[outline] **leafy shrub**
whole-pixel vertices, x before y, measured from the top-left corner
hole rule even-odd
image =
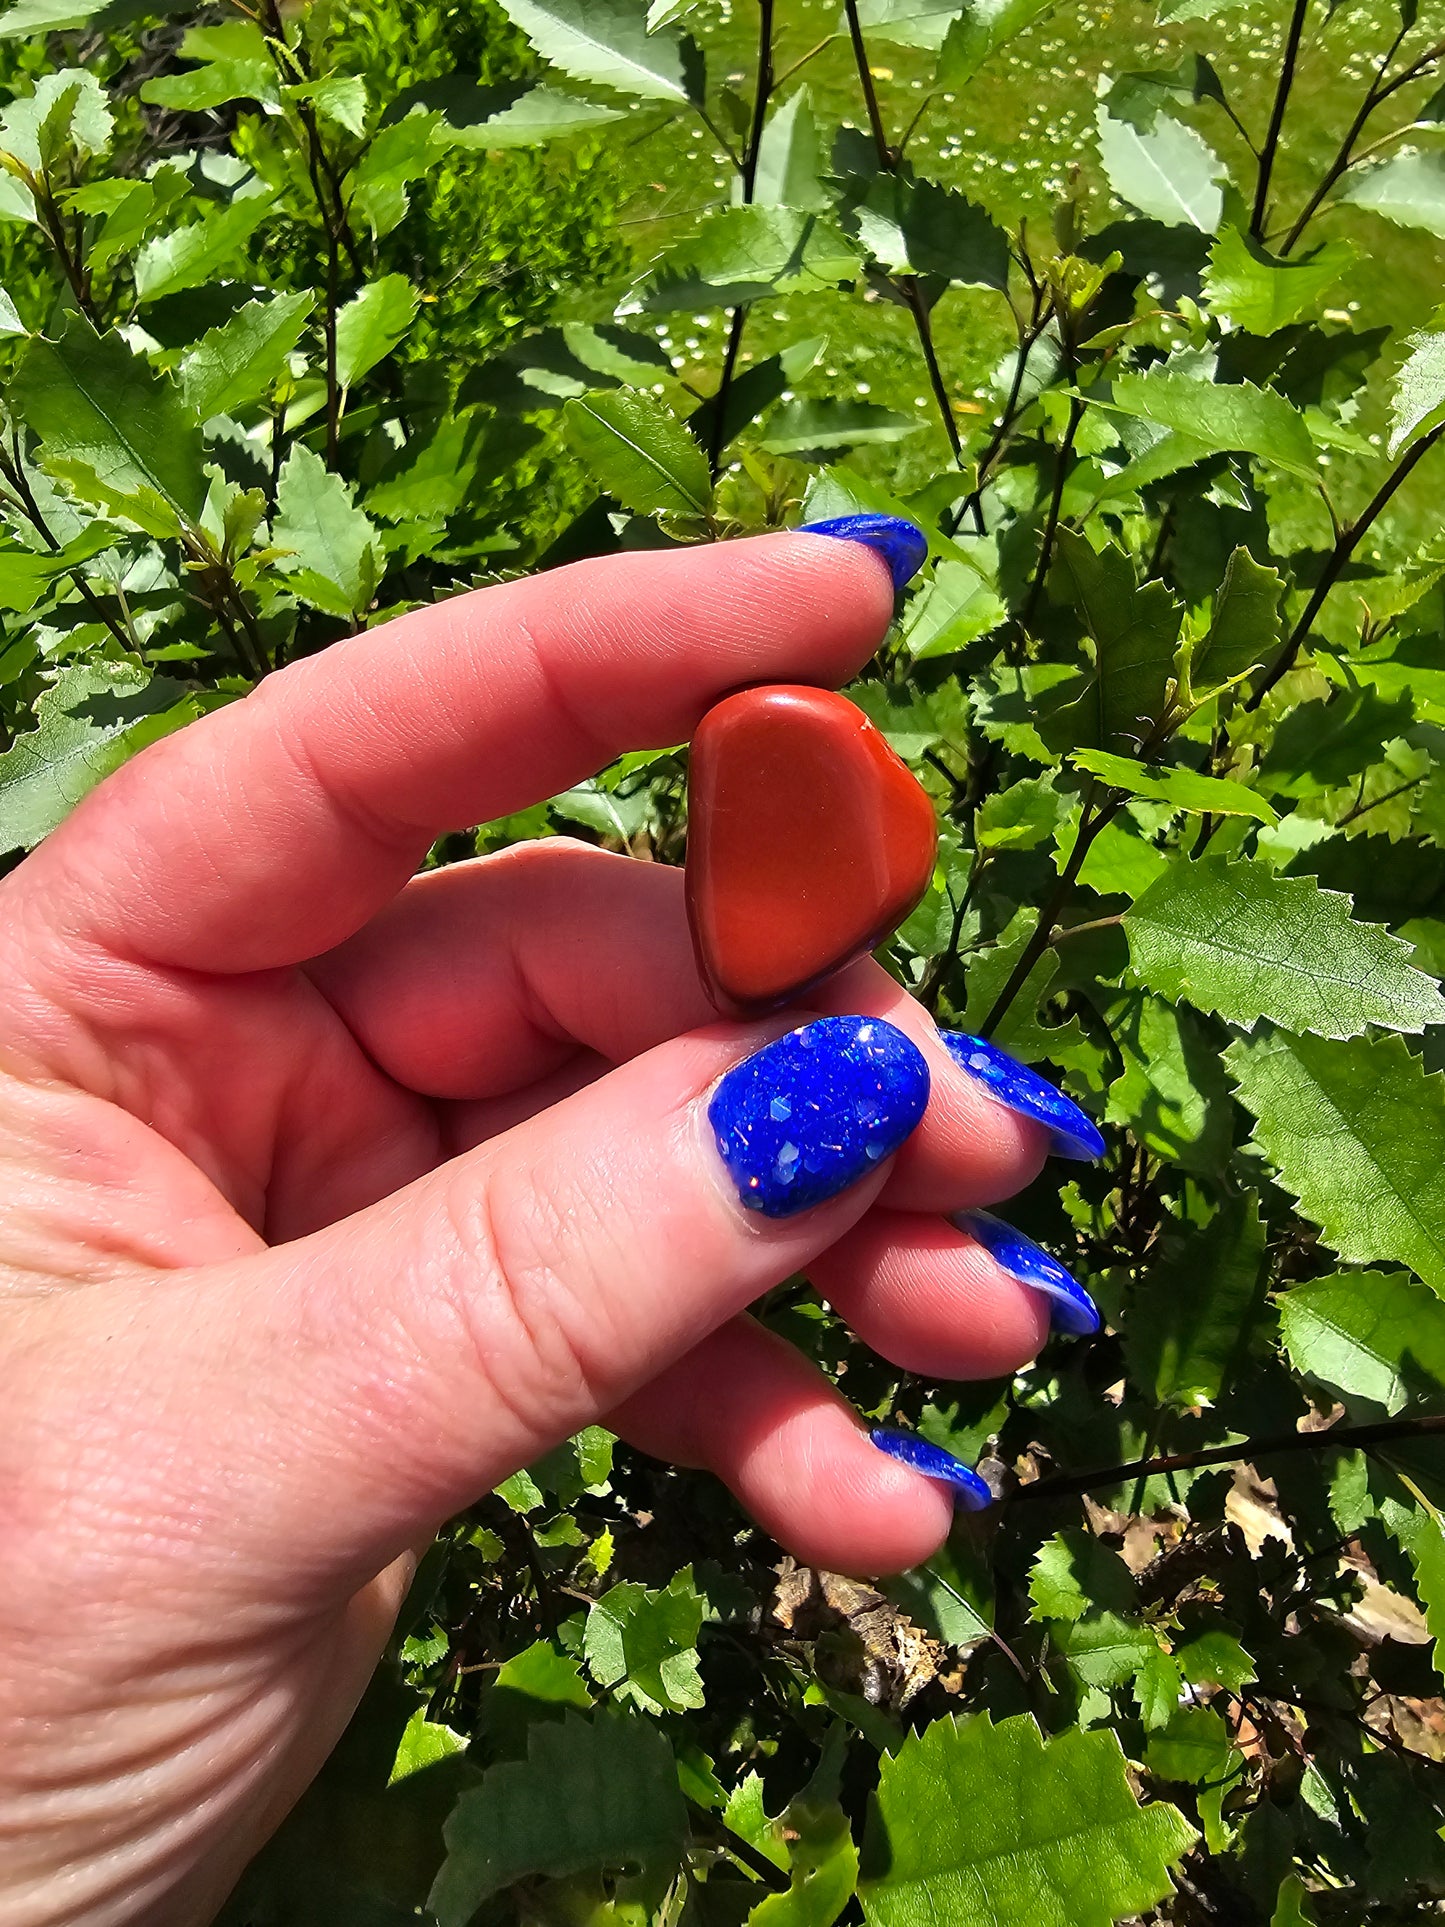
[[[710,540],[859,508],[906,512],[928,531],[932,557],[856,696],[929,786],[942,827],[934,886],[885,954],[930,1009],[1050,1069],[1107,1129],[1108,1157],[1060,1185],[1052,1171],[1009,1209],[1100,1299],[1108,1327],[998,1384],[901,1381],[792,1280],[758,1307],[872,1418],[903,1421],[985,1469],[1000,1499],[924,1569],[877,1588],[792,1567],[707,1479],[648,1464],[594,1427],[454,1522],[422,1565],[389,1666],[320,1783],[242,1883],[229,1921],[661,1920],[1090,1927],[1110,1921],[1386,1923],[1439,1916],[1445,1712],[1431,1642],[1445,1636],[1445,1177],[1445,1000],[1445,558],[1433,516],[1445,428],[1445,320],[1431,319],[1445,219],[1437,11],[1183,0],[1076,21],[1046,0],[846,0],[841,20],[642,0],[318,6],[304,15],[18,0],[7,16],[0,210],[5,264],[0,829],[13,861],[134,748],[358,626],[486,576],[622,547]],[[447,838],[434,861],[565,828],[676,861],[682,769],[672,757],[631,758],[525,816]]]

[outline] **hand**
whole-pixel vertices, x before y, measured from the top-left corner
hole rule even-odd
[[[3,1343],[0,1347],[0,1922],[204,1922],[320,1764],[361,1696],[424,1542],[445,1518],[580,1427],[601,1417],[648,1451],[711,1470],[802,1560],[862,1572],[904,1567],[934,1551],[950,1524],[947,1490],[884,1455],[814,1368],[744,1315],[749,1300],[803,1266],[860,1335],[902,1368],[955,1378],[1007,1371],[1036,1352],[1047,1306],[941,1215],[1007,1195],[1042,1166],[1047,1135],[954,1064],[926,1016],[868,959],[813,994],[808,1011],[752,1026],[717,1023],[691,961],[679,873],[557,840],[416,877],[435,836],[559,792],[628,748],[681,741],[717,695],[745,681],[842,682],[868,658],[890,618],[891,584],[879,558],[857,544],[792,533],[686,552],[613,558],[444,602],[281,671],[241,703],[151,748],[107,782],[3,885]],[[706,1117],[717,1080],[791,1026],[821,1012],[880,1016],[898,1090],[932,1073],[927,1116],[894,1158],[834,1170],[835,1194],[791,1217],[746,1209]]]

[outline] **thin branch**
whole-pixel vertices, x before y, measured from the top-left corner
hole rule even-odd
[[[1064,437],[1057,452],[1053,488],[1037,565],[1021,618],[1024,629],[1028,629],[1032,622],[1052,560],[1061,513],[1062,501],[1075,439],[1085,408],[1083,400],[1076,395],[1072,398]]]
[[[1272,172],[1278,149],[1284,117],[1293,82],[1300,43],[1310,0],[1295,0],[1283,53],[1282,63],[1265,140],[1260,152],[1255,195],[1249,231],[1253,240],[1260,241],[1264,234]]]
[[[1412,444],[1359,516],[1341,531],[1305,608],[1274,664],[1243,706],[1248,710],[1256,710],[1266,694],[1292,667],[1329,592],[1342,573],[1358,545],[1413,469],[1445,432],[1445,421]]]
[[[1280,247],[1281,257],[1291,252],[1331,188],[1353,163],[1354,148],[1370,118],[1386,96],[1381,90],[1386,75],[1402,42],[1410,29],[1403,24],[1380,61],[1353,120],[1343,136],[1335,156]]]
[[[1005,1503],[1064,1497],[1156,1475],[1239,1462],[1253,1463],[1273,1455],[1331,1449],[1350,1450],[1361,1449],[1445,1433],[1445,1413],[1412,1418],[1387,1420],[1359,1426],[1337,1426],[1314,1432],[1292,1431],[1246,1439],[1206,1450],[1148,1458],[1076,1474],[1064,1474],[1035,1481],[1006,1496]]]
[[[789,66],[776,76],[774,87],[779,89],[797,72],[831,44],[837,35],[830,33],[827,37],[818,42]]]
[[[1427,779],[1423,774],[1404,781],[1394,788],[1367,802],[1361,800],[1336,822],[1334,827],[1338,829],[1355,821],[1361,816],[1414,789]]]
[[[24,470],[18,427],[12,423],[13,461],[0,446],[0,470],[23,506],[24,513],[52,553],[57,553],[62,546],[44,518]],[[68,571],[69,577],[92,616],[109,630],[113,638],[127,651],[139,653],[136,639],[119,624],[96,595],[77,566]]]
[[[894,171],[896,159],[885,132],[855,0],[844,0],[852,48],[880,169],[886,172]]]
[[[752,116],[746,149],[740,166],[743,203],[748,206],[754,199],[757,170],[768,106],[774,87],[773,60],[774,0],[759,0],[759,41]],[[727,411],[748,311],[748,303],[739,303],[731,312],[729,331],[718,387],[713,400],[708,452],[710,472],[715,480],[727,441]]]

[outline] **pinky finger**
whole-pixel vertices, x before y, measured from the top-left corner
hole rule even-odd
[[[747,1316],[739,1316],[713,1334],[609,1416],[609,1423],[639,1449],[675,1463],[712,1470],[765,1530],[805,1565],[860,1575],[895,1572],[918,1564],[935,1553],[948,1534],[955,1504],[948,1487],[875,1446],[859,1418],[809,1360]]]

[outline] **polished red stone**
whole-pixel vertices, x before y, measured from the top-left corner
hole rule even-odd
[[[881,942],[914,908],[928,885],[935,859],[936,831],[932,805],[916,779],[861,710],[836,693],[799,685],[748,689],[724,699],[704,717],[693,738],[690,761],[687,896],[695,949],[713,1000],[723,1009],[757,1010],[782,1003]]]

